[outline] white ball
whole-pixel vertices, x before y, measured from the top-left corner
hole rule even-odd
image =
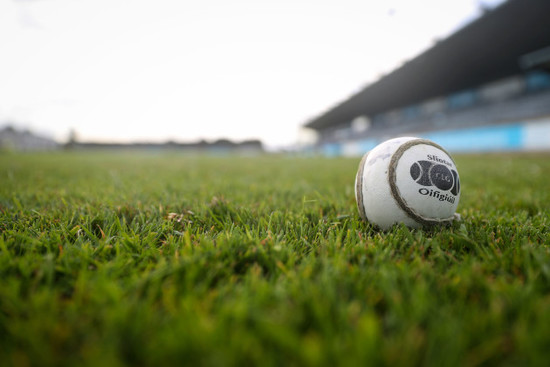
[[[382,229],[387,229],[398,223],[402,223],[409,227],[414,228],[450,222],[458,216],[455,212],[460,198],[460,183],[457,168],[451,156],[440,146],[429,140],[411,137],[402,137],[388,140],[380,144],[362,157],[355,181],[355,195],[359,212],[362,218],[376,225]]]

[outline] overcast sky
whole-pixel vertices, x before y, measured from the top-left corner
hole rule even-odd
[[[10,122],[65,141],[72,128],[84,140],[123,141],[147,140],[156,141],[230,138],[236,140],[260,138],[269,146],[286,146],[296,142],[301,125],[419,53],[480,15],[480,6],[493,7],[503,0],[330,0],[0,0],[0,126]]]

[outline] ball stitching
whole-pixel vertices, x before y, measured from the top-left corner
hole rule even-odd
[[[423,225],[431,225],[453,221],[455,217],[454,213],[451,217],[439,219],[429,218],[424,217],[408,206],[402,196],[396,183],[396,170],[397,164],[404,152],[413,146],[421,144],[424,144],[433,146],[447,154],[447,155],[456,167],[456,164],[448,152],[443,148],[437,144],[431,141],[423,139],[414,139],[406,142],[399,147],[393,155],[390,161],[388,173],[388,179],[391,193],[400,208],[412,219]],[[455,180],[458,181],[458,176]]]

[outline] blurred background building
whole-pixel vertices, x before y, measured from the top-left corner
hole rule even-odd
[[[462,152],[481,151],[550,150],[550,0],[508,0],[450,36],[341,103],[308,122],[305,127],[317,131],[318,139],[312,149],[328,155],[361,155],[382,141],[397,136],[417,136],[434,140],[449,150]]]
[[[50,138],[38,135],[28,130],[19,130],[8,124],[8,125],[0,129],[0,151],[41,151],[58,149],[60,146],[57,142]]]
[[[61,144],[51,138],[39,135],[28,130],[15,129],[12,125],[8,125],[0,129],[0,152],[17,152],[46,151],[62,149],[83,151],[102,150],[116,151],[131,150],[162,151],[162,150],[179,151],[190,153],[224,154],[233,153],[248,155],[256,155],[264,152],[263,143],[259,140],[246,140],[237,142],[226,139],[221,139],[211,142],[202,140],[195,142],[187,142],[187,143],[172,141],[158,143],[152,142],[116,143],[87,141],[87,142],[79,141],[76,131],[72,131],[68,142]]]

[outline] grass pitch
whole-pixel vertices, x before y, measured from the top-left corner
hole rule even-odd
[[[248,365],[423,365],[440,366],[513,365],[548,365],[550,361],[550,155],[488,155],[456,157],[462,184],[462,195],[458,210],[464,220],[450,227],[414,231],[400,226],[383,233],[360,221],[354,202],[353,183],[359,159],[328,159],[273,156],[213,158],[176,155],[54,153],[21,155],[0,154],[0,360],[2,365],[102,366],[189,365],[237,366]]]

